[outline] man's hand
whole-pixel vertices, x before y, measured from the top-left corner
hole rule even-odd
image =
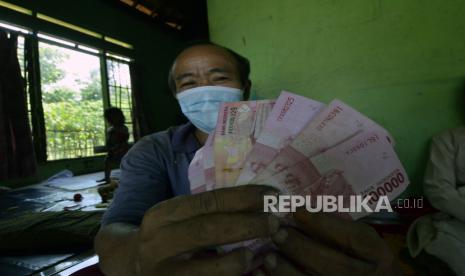
[[[349,221],[327,214],[310,214],[304,209],[300,209],[293,216],[298,228],[282,227],[277,233],[273,235],[272,239],[279,249],[279,254],[272,253],[265,257],[265,267],[271,275],[307,275],[306,273],[314,275],[401,275],[400,271],[396,260],[386,244],[371,227],[362,223]]]
[[[276,232],[279,226],[279,221],[271,215],[263,213],[263,195],[273,193],[274,189],[264,186],[251,185],[234,188],[222,189],[190,196],[181,196],[159,203],[147,211],[141,225],[134,238],[130,240],[133,244],[130,264],[134,265],[132,271],[138,275],[240,275],[247,270],[253,257],[253,253],[244,248],[239,249],[220,256],[214,254],[199,256],[202,250],[214,246],[263,237],[268,237]],[[108,259],[102,267],[107,267],[119,261]]]

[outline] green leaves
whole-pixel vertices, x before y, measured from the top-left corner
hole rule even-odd
[[[47,137],[47,149],[49,160],[67,158],[73,158],[93,155],[93,147],[99,145],[105,145],[105,129],[103,115],[103,110],[102,101],[92,101],[70,102],[66,101],[44,104],[44,113]]]
[[[56,64],[59,64],[69,58],[66,54],[59,50],[51,47],[39,47],[39,59],[42,85],[52,84],[64,78],[65,74],[64,69],[58,68]]]

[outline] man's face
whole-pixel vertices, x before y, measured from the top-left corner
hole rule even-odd
[[[236,61],[233,56],[223,49],[212,45],[201,45],[189,48],[180,54],[173,65],[172,73],[176,89],[176,93],[192,88],[203,86],[221,86],[244,89],[237,66]]]

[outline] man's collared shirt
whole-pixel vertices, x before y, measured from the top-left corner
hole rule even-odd
[[[102,219],[102,225],[118,222],[129,223],[139,225],[146,211],[157,203],[178,195],[190,194],[190,187],[187,174],[189,165],[195,153],[201,146],[194,134],[195,127],[190,123],[177,127],[172,127],[165,131],[159,132],[146,136],[136,143],[122,160],[120,181],[112,202]]]
[[[432,205],[439,210],[465,222],[465,127],[459,127],[454,129],[448,130],[440,134],[433,137],[431,145],[430,156],[427,166],[424,178],[424,193]]]

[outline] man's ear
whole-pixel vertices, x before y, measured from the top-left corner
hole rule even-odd
[[[250,92],[252,84],[251,80],[247,80],[247,81],[244,86],[243,90],[244,92],[243,99],[245,100],[249,100],[250,94]]]

